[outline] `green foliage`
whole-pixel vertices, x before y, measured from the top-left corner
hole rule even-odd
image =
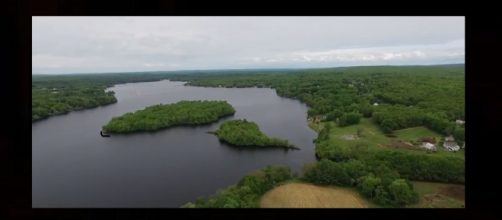
[[[308,116],[326,115],[326,121],[333,121],[340,118],[343,113],[358,112],[365,117],[375,116],[377,122],[385,132],[389,133],[393,130],[423,125],[443,134],[451,133],[454,128],[450,124],[457,119],[464,119],[465,99],[465,86],[464,65],[437,65],[435,66],[382,66],[315,69],[291,71],[283,71],[248,74],[222,74],[218,75],[200,74],[177,76],[172,79],[189,81],[190,85],[217,87],[243,87],[264,86],[274,88],[278,95],[299,99],[310,107]],[[371,106],[376,102],[380,104],[377,106]]]
[[[464,183],[465,179],[465,161],[459,157],[440,155],[427,155],[404,151],[376,151],[374,154],[374,159],[375,163],[383,163],[396,170],[404,177],[414,180],[434,181],[441,182]]]
[[[360,185],[359,183],[358,188],[362,195],[363,195],[370,199],[374,200],[376,197],[376,190],[378,186],[382,185],[382,182],[380,178],[376,177],[372,174],[364,176],[360,179]]]
[[[359,160],[352,160],[345,162],[335,162],[323,159],[305,172],[303,178],[305,181],[317,184],[344,186],[357,186],[357,188],[362,195],[379,204],[384,206],[401,207],[418,202],[418,194],[414,192],[411,184],[400,177],[399,173],[392,169],[382,164],[376,166],[368,164]]]
[[[326,115],[326,120],[337,120],[345,113],[358,112],[365,117],[375,116],[377,122],[385,132],[390,133],[392,130],[423,125],[443,134],[455,133],[454,119],[464,119],[465,99],[465,86],[464,65],[459,65],[409,66],[387,66],[351,67],[298,70],[253,70],[205,71],[182,71],[147,73],[77,74],[53,76],[33,76],[32,91],[33,96],[32,107],[32,120],[43,118],[51,115],[115,102],[110,94],[105,94],[103,88],[119,83],[149,81],[168,79],[182,81],[188,81],[188,85],[215,87],[270,87],[275,89],[278,95],[298,99],[310,106],[308,116],[321,115]],[[54,94],[42,91],[56,87],[63,91],[76,91],[67,97],[62,92]],[[88,89],[95,91],[94,95],[86,96],[86,93],[78,91]],[[375,106],[371,104],[376,102],[381,105]],[[459,129],[457,136],[462,136]],[[103,99],[94,98],[98,96]]]
[[[232,115],[236,112],[233,107],[225,101],[179,101],[179,102],[171,104],[149,106],[142,110],[139,110],[133,113],[127,113],[119,117],[115,117],[107,124],[102,127],[104,131],[112,133],[126,133],[138,131],[152,131],[178,125],[197,125],[210,123],[215,121],[224,116]]]
[[[315,140],[316,143],[319,143],[323,141],[328,140],[330,132],[331,132],[331,124],[327,123],[321,130],[318,135],[318,136]]]
[[[363,103],[359,105],[358,110],[362,115],[362,116],[367,117],[367,118],[372,116],[373,112],[373,107],[368,103]]]
[[[32,88],[32,121],[35,121],[46,118],[53,115],[63,114],[72,111],[84,109],[117,102],[113,92],[104,92],[105,87],[99,86],[82,87],[78,86],[66,87],[42,87],[36,86]]]
[[[367,146],[371,143],[380,141],[382,145],[384,142],[376,138],[372,139],[343,141],[337,139],[339,135],[348,132],[357,133],[357,128],[352,128],[348,131],[349,128],[341,128],[337,127],[331,128],[330,123],[324,123],[324,128],[320,131],[318,139],[316,141],[316,153],[321,158],[329,159],[336,162],[342,162],[354,159],[364,160],[366,164],[370,164],[372,168],[371,172],[378,173],[381,165],[396,171],[403,177],[413,180],[444,182],[463,183],[465,179],[465,162],[464,158],[457,155],[453,155],[449,152],[443,153],[428,154],[424,152],[401,149],[393,149],[376,146]],[[365,124],[367,132],[363,132],[370,136],[376,133],[375,128],[368,126],[372,124]],[[426,136],[435,136],[429,130]],[[331,133],[337,136],[329,138]],[[391,173],[386,171],[380,171],[384,173]],[[368,123],[364,119],[362,123]],[[404,132],[398,132],[400,136]]]
[[[392,201],[393,205],[399,206],[402,207],[408,204],[412,204],[418,202],[418,193],[414,191],[413,190],[413,186],[408,182],[404,179],[395,179],[388,187],[390,196],[392,197]]]
[[[245,176],[241,179],[237,185],[231,186],[206,199],[199,198],[195,203],[188,203],[182,206],[186,208],[259,208],[259,200],[262,195],[276,186],[293,178],[291,171],[288,167],[280,166],[269,166],[265,168]]]
[[[326,114],[326,117],[324,121],[335,121],[343,115],[343,112],[341,110],[335,109]]]
[[[361,114],[354,112],[349,112],[351,113],[346,113],[344,114],[339,118],[338,125],[343,127],[344,126],[352,125],[354,124],[358,124],[361,117]]]
[[[462,144],[465,140],[465,129],[462,127],[458,126],[454,128],[453,135],[456,141],[461,143],[459,144]]]
[[[365,164],[358,160],[352,160],[347,162],[339,163],[330,160],[323,159],[311,168],[307,170],[304,174],[304,180],[318,184],[330,185],[347,186],[355,186],[359,178],[367,174],[367,169]]]
[[[271,138],[266,135],[260,131],[258,126],[256,123],[247,121],[246,118],[242,120],[234,120],[226,121],[220,125],[219,129],[215,133],[219,139],[233,145],[239,146],[256,147],[276,147],[295,148],[294,146],[289,144],[287,140],[277,139],[279,138]]]
[[[32,80],[32,121],[43,119],[54,115],[63,114],[72,111],[96,107],[117,102],[112,91],[105,92],[105,89],[115,84],[124,83],[154,81],[164,79],[174,74],[172,73],[155,74],[149,73],[109,73],[107,74],[80,74],[58,75],[33,75]]]

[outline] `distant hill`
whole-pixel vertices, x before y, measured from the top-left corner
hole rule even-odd
[[[121,75],[144,74],[167,75],[175,75],[196,74],[200,75],[213,74],[247,74],[270,73],[289,73],[309,71],[327,71],[341,71],[354,69],[377,68],[387,68],[410,67],[454,67],[465,68],[465,64],[441,64],[437,65],[388,65],[366,66],[356,66],[334,67],[312,68],[268,68],[246,69],[218,69],[196,70],[185,70],[163,71],[147,71],[125,72],[92,73],[79,73],[57,74],[33,74],[33,77],[37,78],[44,77],[50,78],[55,76],[68,75],[76,76],[89,75]]]

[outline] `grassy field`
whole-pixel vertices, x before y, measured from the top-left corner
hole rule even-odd
[[[264,195],[260,202],[260,207],[263,208],[362,208],[375,207],[360,196],[354,189],[341,187],[329,186],[319,186],[303,183],[289,183],[275,188]]]
[[[438,141],[443,138],[443,135],[437,133],[425,127],[421,126],[420,127],[416,127],[403,129],[394,131],[394,133],[397,137],[398,138],[407,141],[413,141],[418,139],[416,138],[427,137],[435,137]]]
[[[419,193],[420,199],[419,203],[408,207],[412,208],[461,208],[465,207],[465,189],[464,185],[450,184],[426,182],[413,181],[414,189]]]
[[[399,150],[412,150],[421,153],[427,153],[425,149],[419,147],[419,143],[411,143],[425,137],[435,137],[438,141],[443,139],[445,137],[425,127],[416,127],[403,129],[394,131],[393,133],[395,137],[390,137],[384,134],[372,119],[362,118],[358,124],[344,127],[337,126],[335,122],[323,122],[318,124],[310,122],[309,127],[318,132],[328,123],[331,123],[331,131],[329,136],[328,143],[325,147],[335,146],[341,148],[348,148],[356,146],[359,144],[367,145],[369,150],[376,150],[384,148]],[[463,150],[456,152],[450,152],[445,150],[442,146],[437,146],[438,151],[434,154],[446,154],[464,158],[465,155]],[[321,151],[328,151],[331,149],[318,149]]]

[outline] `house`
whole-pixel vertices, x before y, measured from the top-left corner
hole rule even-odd
[[[455,152],[459,150],[460,150],[460,148],[456,142],[454,141],[446,141],[443,143],[443,147],[449,151],[453,151]]]
[[[421,147],[427,149],[425,150],[433,151],[437,151],[437,149],[435,145],[431,143],[427,142],[423,142],[423,145],[422,143]]]
[[[456,119],[456,124],[461,125],[465,124],[465,121],[458,119],[457,121]]]

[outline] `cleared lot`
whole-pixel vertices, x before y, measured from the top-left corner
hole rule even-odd
[[[368,204],[358,193],[350,189],[330,186],[328,187],[302,183],[292,183],[280,186],[268,192],[263,196],[260,202],[260,207],[265,208],[367,208]]]

